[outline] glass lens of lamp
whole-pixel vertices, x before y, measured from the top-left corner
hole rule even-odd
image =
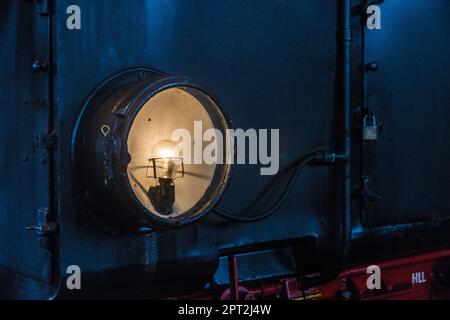
[[[157,168],[157,175],[168,175],[168,167],[172,158],[182,157],[182,150],[174,151],[173,146],[177,144],[171,140],[172,132],[177,129],[185,129],[191,134],[191,150],[194,150],[194,121],[201,121],[203,132],[214,127],[212,119],[205,103],[215,104],[210,98],[204,95],[199,99],[200,92],[190,88],[181,88],[177,87],[164,90],[152,97],[139,111],[130,129],[127,142],[131,161],[128,165],[127,171],[130,184],[135,195],[142,205],[153,214],[166,218],[174,218],[183,215],[202,201],[211,183],[217,164],[196,164],[184,163],[184,176],[180,178],[181,162],[174,160],[175,168],[171,178],[178,177],[174,180],[175,188],[175,201],[172,212],[169,216],[160,214],[152,205],[147,193],[150,187],[157,185],[157,179],[148,178],[148,163],[150,158],[159,158]],[[208,144],[202,141],[204,147]]]

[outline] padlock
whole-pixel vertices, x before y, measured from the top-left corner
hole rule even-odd
[[[377,125],[375,116],[365,116],[363,120],[363,126],[362,130],[363,140],[366,141],[373,141],[377,140],[378,136],[378,127]],[[367,122],[369,121],[371,120],[371,124]]]

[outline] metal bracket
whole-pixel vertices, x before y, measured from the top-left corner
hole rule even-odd
[[[53,234],[55,234],[58,230],[58,224],[54,222],[49,222],[49,209],[45,207],[46,208],[40,208],[38,209],[37,220],[37,224],[35,225],[31,225],[26,227],[26,230],[31,230],[36,231],[36,235],[40,237],[47,237]]]
[[[104,185],[107,186],[109,182],[109,181],[114,179],[113,158],[115,152],[119,142],[113,137],[109,136],[105,138],[103,148],[103,156],[104,178]]]
[[[376,202],[383,199],[383,197],[376,194],[376,180],[372,177],[364,177],[363,180],[363,186],[362,190],[361,195],[363,199],[364,211],[366,213],[371,213],[375,208]]]
[[[40,133],[42,134],[37,134],[34,136],[33,143],[34,148],[55,149],[57,148],[57,135],[54,133]]]

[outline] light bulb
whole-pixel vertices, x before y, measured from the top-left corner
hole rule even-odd
[[[155,174],[154,178],[175,179],[181,168],[180,167],[182,163],[181,158],[176,157],[177,154],[176,149],[176,145],[173,141],[169,140],[162,140],[155,144],[152,149],[152,157],[150,160],[155,167]]]
[[[159,156],[162,158],[171,158],[175,156],[174,153],[175,152],[171,149],[166,148],[159,150]]]
[[[163,158],[161,159],[177,157],[176,156],[176,149],[177,147],[176,143],[171,140],[161,140],[159,141],[153,145],[151,154],[151,158]]]

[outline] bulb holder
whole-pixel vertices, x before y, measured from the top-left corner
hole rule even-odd
[[[173,213],[173,208],[175,201],[175,185],[173,179],[169,178],[158,178],[158,185],[149,187],[148,196],[151,202],[155,209],[159,211],[160,213],[165,215],[169,215]]]

